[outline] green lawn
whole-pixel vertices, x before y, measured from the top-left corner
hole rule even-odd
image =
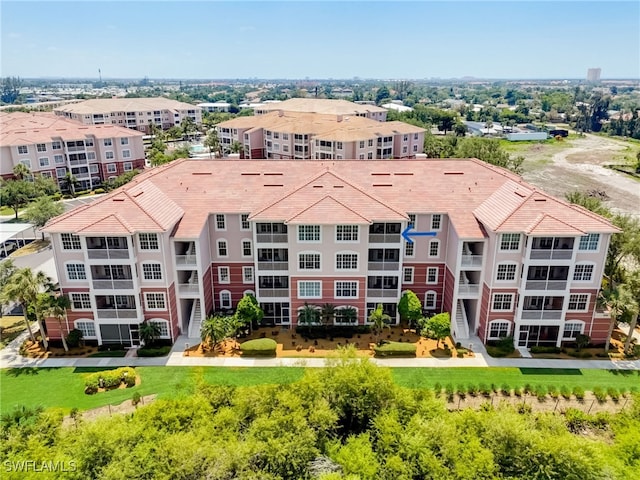
[[[74,407],[83,410],[111,404],[118,404],[132,397],[136,391],[142,395],[157,394],[162,397],[173,398],[190,394],[198,382],[244,386],[263,384],[282,384],[294,382],[302,378],[305,369],[301,367],[227,368],[222,367],[137,367],[141,380],[141,385],[128,389],[116,390],[92,395],[84,394],[84,374],[104,370],[100,368],[44,368],[6,369],[0,371],[0,413],[5,413],[21,403],[27,406],[61,407],[68,410]],[[399,385],[414,388],[430,388],[439,382],[443,387],[449,383],[455,386],[485,383],[500,386],[506,383],[513,388],[529,385],[582,386],[586,391],[598,386],[629,390],[640,387],[640,371],[614,371],[568,369],[564,370],[545,369],[489,368],[392,368],[393,377]]]

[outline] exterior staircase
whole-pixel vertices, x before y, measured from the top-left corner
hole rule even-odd
[[[200,300],[196,299],[193,304],[192,311],[190,316],[188,336],[190,338],[200,338],[200,332],[202,320]]]
[[[458,300],[458,303],[456,311],[455,326],[455,334],[454,336],[456,341],[461,341],[465,340],[469,338],[469,334],[467,318],[465,309],[464,304],[462,300]]]

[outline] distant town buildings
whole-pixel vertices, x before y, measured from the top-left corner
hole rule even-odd
[[[210,113],[219,112],[229,112],[229,108],[231,107],[231,104],[227,102],[214,102],[212,103],[203,103],[197,104],[197,107],[201,108],[202,110]]]
[[[145,160],[142,133],[115,125],[84,125],[53,114],[40,112],[26,113],[21,112],[9,113],[0,112],[0,175],[4,178],[11,178],[13,168],[21,163],[27,166],[33,174],[53,178],[61,187],[66,188],[65,177],[69,172],[79,181],[78,189],[83,190],[96,187],[106,180],[131,170],[144,168]]]
[[[589,68],[587,72],[587,81],[592,82],[598,82],[600,81],[601,73],[601,68]]]
[[[180,125],[184,119],[191,118],[197,126],[202,124],[202,109],[197,106],[162,97],[152,98],[128,98],[94,99],[58,107],[53,110],[55,114],[77,121],[86,125],[115,125],[137,130],[146,133],[150,133],[150,125],[154,124],[158,127],[165,129]]]

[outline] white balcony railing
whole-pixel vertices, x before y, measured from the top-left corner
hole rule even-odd
[[[270,298],[277,297],[289,297],[289,288],[258,288],[258,295],[265,298],[270,297]]]
[[[479,294],[480,288],[480,286],[476,284],[461,284],[458,288],[458,294],[461,295],[475,295]]]
[[[137,309],[117,309],[97,309],[98,318],[101,319],[130,318],[137,318]]]
[[[571,259],[572,255],[572,249],[561,249],[557,250],[543,249],[532,249],[530,256],[531,259]]]
[[[482,265],[482,255],[462,255],[461,264],[461,266],[466,267],[481,267]]]
[[[199,284],[197,283],[190,284],[192,283],[188,284],[179,284],[179,292],[182,294],[198,294],[199,292]]]
[[[377,289],[367,288],[367,297],[374,298],[398,298],[398,289]]]
[[[521,317],[524,320],[558,320],[562,318],[562,310],[523,310]]]
[[[289,266],[288,262],[278,262],[258,261],[258,269],[265,271],[284,271],[288,270]]]
[[[525,285],[526,290],[566,290],[567,285],[567,281],[543,280],[528,280]]]
[[[135,288],[134,287],[133,279],[125,280],[96,279],[93,280],[93,289],[116,290],[126,290]]]
[[[176,255],[176,265],[196,265],[197,261],[197,259],[196,255]]]
[[[368,269],[370,270],[395,271],[399,271],[400,262],[368,262]]]

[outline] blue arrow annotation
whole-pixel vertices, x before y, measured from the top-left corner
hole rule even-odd
[[[401,235],[408,242],[412,244],[414,240],[410,237],[415,236],[432,236],[432,237],[437,235],[437,232],[426,232],[412,231],[413,227],[414,226],[408,225],[404,230]]]

